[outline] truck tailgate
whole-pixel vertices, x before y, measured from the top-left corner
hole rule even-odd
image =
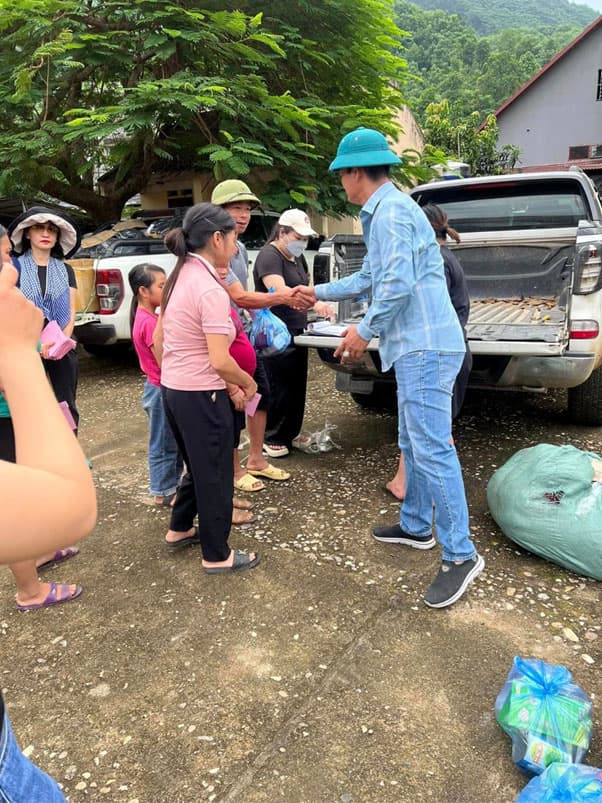
[[[469,320],[466,328],[471,352],[475,354],[514,354],[547,355],[562,354],[566,347],[567,341],[566,312],[557,306],[557,299],[550,297],[512,299],[478,299],[472,301]],[[357,319],[342,323],[333,324],[323,321],[310,324],[305,332],[295,338],[295,344],[308,347],[336,349],[341,341],[342,332]],[[368,345],[368,350],[378,350],[378,339],[374,338]]]

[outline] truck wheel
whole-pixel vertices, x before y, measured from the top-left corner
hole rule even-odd
[[[396,409],[396,388],[395,384],[381,384],[374,384],[374,388],[370,394],[351,393],[353,400],[361,407],[367,409],[385,409],[393,411]]]
[[[588,379],[580,385],[568,390],[568,413],[572,423],[596,426],[602,425],[602,368],[595,369]]]

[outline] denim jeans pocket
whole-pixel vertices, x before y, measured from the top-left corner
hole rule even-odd
[[[463,353],[438,353],[439,387],[443,391],[452,397],[453,390],[457,375],[461,367],[464,357]]]
[[[161,391],[159,386],[156,386],[146,380],[143,388],[142,405],[143,410],[148,414],[151,409],[158,404],[162,403],[161,398]]]

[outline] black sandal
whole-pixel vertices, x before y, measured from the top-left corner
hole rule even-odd
[[[194,529],[194,534],[178,540],[176,541],[168,541],[164,538],[164,543],[169,549],[174,549],[195,544],[200,544],[200,537],[199,532],[197,526]]]
[[[255,554],[255,558],[251,560],[248,553],[240,550],[235,549],[234,553],[232,566],[226,567],[203,567],[205,572],[208,574],[221,574],[230,573],[246,569],[253,568],[258,565],[260,561],[260,557],[258,553]]]

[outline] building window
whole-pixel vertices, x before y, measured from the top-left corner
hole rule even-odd
[[[585,159],[589,158],[589,153],[590,153],[588,145],[582,145],[578,146],[569,146],[569,153],[568,157],[569,161],[576,160]]]
[[[596,144],[598,145],[593,145],[591,149],[591,158],[598,158],[602,159],[602,144]]]
[[[602,69],[599,69],[598,72],[597,88],[596,99],[598,101],[602,101]]]
[[[169,209],[174,209],[191,206],[193,205],[193,192],[192,188],[185,188],[187,189],[171,190],[167,190],[167,204]]]

